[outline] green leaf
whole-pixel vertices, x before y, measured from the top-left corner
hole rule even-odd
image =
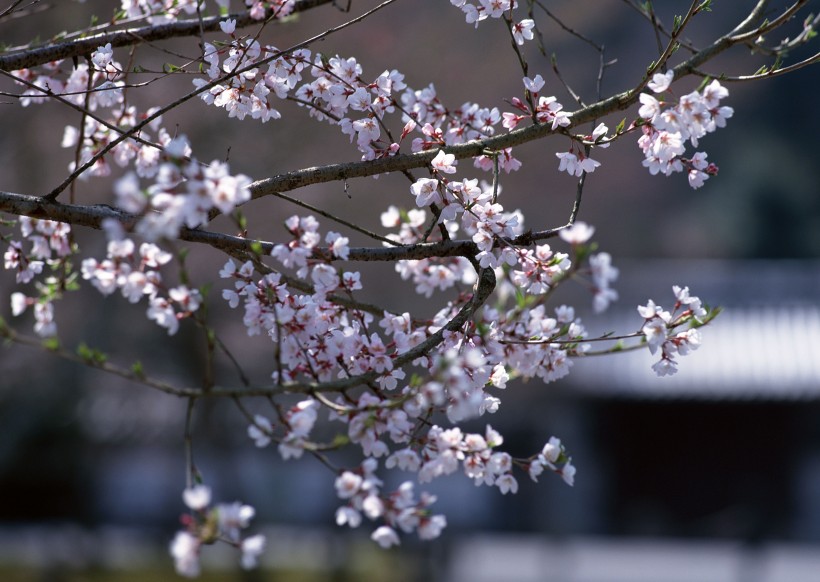
[[[106,362],[108,358],[106,354],[99,350],[90,347],[84,343],[80,343],[76,350],[79,357],[89,364],[98,366]]]
[[[137,378],[141,379],[145,379],[145,374],[143,364],[138,360],[131,365],[131,371]]]
[[[50,337],[43,340],[42,343],[43,348],[50,351],[56,351],[60,349],[60,343],[58,337]]]
[[[341,447],[350,444],[350,438],[345,434],[339,433],[335,435],[331,444],[332,447]]]
[[[241,212],[237,210],[235,214],[236,219],[239,227],[243,232],[247,231],[248,226],[247,225],[247,219],[245,215]]]

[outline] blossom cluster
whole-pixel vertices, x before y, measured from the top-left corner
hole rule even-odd
[[[413,280],[416,293],[430,298],[436,290],[447,290],[460,283],[471,284],[475,281],[475,274],[466,258],[462,257],[448,257],[444,258],[430,258],[398,261],[394,267],[403,280]],[[381,216],[382,225],[388,228],[399,228],[399,233],[389,233],[388,237],[402,244],[413,244],[423,240],[428,220],[428,213],[420,209],[413,209],[402,213],[397,206],[391,206]]]
[[[183,516],[181,520],[185,528],[177,532],[169,547],[178,574],[188,577],[197,577],[200,572],[200,556],[202,547],[220,541],[241,549],[241,567],[247,570],[256,567],[259,557],[264,550],[266,542],[265,536],[260,534],[242,538],[242,531],[248,527],[255,514],[254,508],[239,502],[212,504],[212,490],[206,485],[199,484],[183,490],[183,501],[192,512]]]
[[[415,531],[420,539],[429,540],[437,538],[446,525],[446,518],[442,515],[431,514],[429,508],[436,500],[435,496],[425,492],[416,499],[414,491],[414,484],[410,481],[405,481],[394,491],[388,494],[382,493],[383,482],[376,474],[379,462],[372,457],[364,460],[360,466],[353,470],[344,470],[335,480],[336,495],[347,503],[336,510],[336,523],[354,528],[360,526],[363,517],[383,523],[371,533],[371,539],[385,549],[399,544],[400,540],[397,529],[405,533],[411,533]]]
[[[202,8],[203,0],[122,0],[121,9],[124,17],[130,19],[147,19],[150,24],[161,24],[173,22],[186,15],[191,16],[197,14]],[[268,16],[274,18],[284,18],[291,13],[295,4],[295,0],[244,0],[245,5],[249,10],[250,17],[260,21]],[[229,8],[230,0],[215,0],[219,13],[226,13]]]
[[[180,320],[190,316],[199,309],[202,299],[200,292],[185,285],[179,285],[169,289],[165,289],[162,276],[158,269],[171,261],[172,255],[151,243],[143,243],[137,248],[136,244],[131,238],[114,238],[108,242],[106,258],[101,261],[91,258],[83,259],[81,268],[82,278],[87,280],[103,295],[110,295],[118,290],[131,303],[138,303],[143,297],[147,297],[149,305],[146,314],[148,318],[167,330],[170,336],[178,331]]]
[[[123,90],[123,68],[113,57],[113,50],[110,43],[99,47],[90,56],[91,65],[85,61],[73,64],[69,74],[63,71],[63,61],[54,61],[44,66],[38,71],[27,69],[14,71],[17,83],[26,87],[21,102],[22,106],[45,103],[51,94],[77,106],[81,106],[98,114],[83,116],[83,127],[65,126],[61,147],[78,149],[77,162],[82,166],[122,133],[153,113],[153,108],[141,114],[136,107],[125,102]],[[157,117],[148,127],[158,135],[158,143],[151,143],[151,134],[146,131],[141,132],[140,140],[126,139],[112,149],[112,158],[118,166],[124,167],[133,162],[142,176],[150,174],[160,154],[158,149],[171,139],[161,125],[161,117]],[[105,156],[98,158],[81,177],[110,175],[112,169]],[[68,168],[74,170],[76,165],[73,161]]]
[[[113,58],[113,50],[110,43],[99,48],[91,54],[91,67],[86,61],[73,64],[68,74],[63,69],[63,60],[56,60],[48,63],[37,69],[20,69],[13,72],[17,84],[25,87],[20,102],[23,107],[48,102],[54,95],[74,105],[86,107],[92,112],[123,103],[122,82],[120,78],[122,74],[122,67]],[[93,87],[93,91],[88,91],[89,87]]]
[[[145,18],[152,24],[159,24],[172,22],[178,19],[180,15],[193,15],[197,13],[201,0],[122,0],[121,7],[124,16],[129,19],[138,19]],[[229,0],[216,0],[220,7],[227,7]]]
[[[348,252],[346,239],[333,232],[323,237],[314,218],[291,217],[285,222],[293,240],[275,246],[271,253],[284,268],[295,270],[299,277],[314,282],[313,293],[294,294],[283,274],[273,271],[258,279],[252,262],[238,266],[231,260],[222,268],[221,277],[234,280],[233,289],[224,289],[223,296],[233,308],[244,303],[244,321],[249,335],[265,334],[280,346],[272,375],[274,382],[284,384],[308,379],[322,383],[375,371],[379,391],[365,391],[354,400],[339,397],[331,406],[331,417],[346,424],[348,441],[359,445],[366,459],[386,458],[385,467],[417,472],[420,483],[452,472],[451,457],[464,464],[465,473],[479,483],[496,485],[504,492],[516,492],[517,482],[511,473],[513,459],[500,451],[491,451],[504,440],[490,428],[486,436],[466,435],[462,440],[460,429],[428,428],[418,422],[432,411],[443,410],[453,424],[498,410],[501,400],[486,389],[503,389],[510,377],[508,369],[523,377],[537,376],[550,382],[568,374],[572,356],[583,355],[587,333],[571,307],[560,306],[551,318],[542,303],[529,308],[513,307],[504,313],[486,305],[472,334],[448,334],[436,350],[411,362],[425,371],[426,379],[407,385],[405,371],[395,366],[393,361],[446,325],[459,308],[459,302],[450,302],[428,322],[416,322],[407,314],[385,314],[379,324],[385,336],[367,332],[374,318],[371,313],[342,309],[331,299],[340,290],[354,291],[362,288],[357,273],[339,273],[325,257],[343,257]],[[276,441],[282,458],[298,458],[310,443],[310,434],[317,421],[318,402],[312,397],[296,404],[281,416],[281,431],[266,416],[256,415],[247,433],[259,447]],[[360,469],[357,490],[356,503],[341,511],[343,524],[359,524],[362,513],[372,519],[384,517],[385,498],[372,492],[378,490],[373,470]],[[546,244],[534,249],[514,249],[511,255],[527,263],[543,263],[546,277],[552,268],[554,280],[571,268],[568,254],[552,252]],[[421,209],[403,213],[393,208],[382,216],[387,225],[400,228],[396,241],[415,241],[425,220]],[[545,468],[553,469],[571,483],[575,467],[548,450],[525,463],[533,479]],[[593,276],[603,290],[617,274],[607,254],[591,255]],[[585,246],[594,229],[580,222],[562,236],[577,250]],[[508,284],[528,288],[535,284],[511,269]],[[380,529],[376,541],[393,540],[393,530]],[[436,171],[446,175],[447,159],[434,163]],[[538,282],[545,290],[553,279]],[[479,442],[495,443],[479,448]],[[428,295],[426,287],[417,291]]]
[[[336,56],[329,58],[304,48],[289,52],[282,52],[253,38],[238,38],[235,33],[235,21],[228,20],[222,23],[222,30],[231,37],[228,43],[204,43],[204,57],[207,78],[195,78],[193,84],[202,91],[200,97],[205,103],[227,110],[229,117],[258,119],[263,122],[281,118],[281,113],[270,99],[288,99],[308,108],[311,116],[338,126],[357,146],[364,161],[394,155],[400,151],[402,141],[411,133],[421,134],[411,139],[411,152],[433,150],[495,135],[499,124],[510,131],[525,119],[550,126],[554,130],[570,126],[571,118],[554,96],[539,95],[545,83],[541,75],[523,78],[530,104],[514,96],[510,102],[520,112],[510,113],[468,102],[450,110],[439,100],[434,84],[416,91],[405,84],[403,74],[396,70],[386,70],[373,81],[364,80],[362,67],[355,58]],[[570,151],[557,153],[560,170],[576,176],[593,172],[599,165],[574,139]],[[474,159],[474,167],[487,171],[493,170],[497,162],[507,172],[518,170],[522,164],[512,154],[512,148],[505,148],[493,155],[483,154]],[[385,114],[401,112],[404,126],[396,142],[385,123]],[[602,123],[590,135],[580,139],[586,145],[608,146],[604,141],[608,128]],[[532,38],[533,21],[526,20],[512,27],[523,38]],[[486,8],[479,6],[478,11],[497,18],[502,14],[492,1]],[[462,9],[472,5],[461,2]]]
[[[223,29],[232,39],[227,43],[217,44],[205,43],[204,55],[207,79],[194,79],[195,86],[202,89],[201,99],[208,104],[225,109],[231,117],[242,119],[249,117],[263,121],[280,118],[281,114],[271,101],[273,97],[292,100],[308,108],[311,117],[336,125],[355,143],[365,159],[395,155],[401,145],[394,141],[383,123],[384,116],[398,110],[402,112],[405,125],[399,142],[414,130],[422,134],[411,141],[412,151],[421,151],[464,142],[493,135],[503,118],[497,108],[487,109],[469,101],[453,111],[449,110],[439,101],[435,87],[431,85],[421,90],[412,90],[404,83],[404,76],[397,70],[386,70],[372,81],[364,81],[362,68],[356,59],[337,56],[329,58],[306,49],[284,53],[272,46],[264,46],[254,39],[241,39],[234,35],[234,21],[226,21]],[[517,167],[508,152],[508,170]]]
[[[707,162],[707,153],[697,152],[689,158],[685,157],[687,139],[693,147],[698,147],[699,139],[719,128],[725,127],[727,119],[733,115],[733,108],[719,104],[729,91],[714,79],[700,91],[693,91],[672,102],[662,101],[648,93],[641,93],[639,115],[646,121],[642,126],[643,135],[637,141],[645,157],[643,164],[653,175],[660,173],[668,176],[676,172],[686,171],[690,187],[700,188],[709,177],[718,173],[717,165]],[[664,74],[656,73],[648,86],[657,94],[667,93],[675,72],[670,71]]]
[[[287,427],[286,434],[280,440],[278,450],[283,459],[296,458],[301,457],[305,447],[308,443],[308,439],[318,417],[319,401],[312,399],[308,399],[300,402],[289,409],[282,420],[283,425]],[[253,439],[257,447],[264,447],[271,443],[274,436],[274,426],[267,417],[257,414],[254,418],[254,422],[247,428],[248,436]]]
[[[250,178],[242,174],[231,174],[227,163],[215,160],[206,165],[191,157],[191,149],[186,138],[179,136],[169,141],[156,159],[151,171],[141,175],[153,178],[153,184],[144,190],[140,185],[139,173],[129,172],[115,184],[115,194],[118,207],[127,212],[141,216],[135,227],[135,232],[150,242],[164,238],[174,239],[183,227],[194,228],[208,222],[211,212],[229,214],[237,207],[250,200]]]
[[[444,527],[443,518],[427,519],[430,498],[423,495],[416,503],[409,483],[390,495],[381,494],[381,482],[376,476],[377,459],[384,458],[385,467],[417,472],[419,483],[454,472],[453,458],[477,484],[495,485],[504,493],[517,491],[513,457],[496,449],[504,439],[489,426],[485,435],[465,435],[457,428],[430,427],[423,419],[440,410],[454,424],[499,410],[500,400],[491,390],[504,390],[512,369],[516,375],[554,381],[568,374],[572,357],[584,353],[586,332],[571,307],[561,306],[551,318],[541,303],[530,308],[512,307],[504,313],[486,305],[471,333],[447,333],[438,348],[409,362],[417,370],[412,384],[394,361],[445,327],[467,298],[449,302],[429,321],[414,321],[409,314],[384,313],[379,325],[383,334],[373,333],[374,314],[354,308],[343,309],[333,297],[339,292],[351,293],[362,288],[358,273],[339,272],[332,264],[333,259],[348,256],[347,240],[334,232],[322,236],[315,218],[294,216],[285,221],[292,241],[276,245],[270,253],[284,269],[294,270],[299,278],[313,282],[311,292],[294,292],[285,274],[275,271],[259,276],[250,261],[240,265],[228,260],[219,275],[235,282],[222,296],[232,307],[244,306],[243,320],[249,335],[265,335],[279,346],[271,375],[274,383],[286,386],[293,382],[326,382],[374,373],[376,389],[322,403],[331,410],[331,418],[346,424],[347,440],[359,446],[366,461],[358,470],[342,472],[336,488],[349,493],[349,504],[337,511],[337,522],[355,527],[363,518],[383,522],[372,535],[383,546],[398,543],[398,532],[417,531],[423,538]],[[312,447],[311,433],[318,421],[319,401],[310,397],[279,413],[278,424],[261,414],[255,415],[247,433],[260,448],[276,441],[282,458],[297,458]],[[574,470],[568,459],[545,453],[519,463],[534,479],[545,468],[553,469],[571,484]],[[396,240],[414,240],[423,221],[420,208],[403,214],[393,207],[382,219],[399,229]],[[514,249],[511,256],[545,264],[545,269],[570,269],[568,256],[543,246],[536,250]],[[593,231],[581,223],[565,237],[576,248],[583,246]],[[510,274],[508,284],[512,286],[519,275]],[[445,162],[436,165],[445,174]]]
[[[139,132],[139,138],[130,137],[119,142],[104,156],[97,155],[126,132],[155,114],[157,107],[142,112],[124,100],[123,68],[113,57],[113,50],[110,43],[99,47],[90,56],[91,65],[84,61],[72,65],[69,74],[64,71],[64,61],[52,61],[38,70],[22,69],[13,72],[17,84],[26,87],[20,102],[23,106],[44,103],[53,95],[74,105],[86,108],[96,115],[84,115],[82,127],[68,125],[64,129],[61,145],[65,148],[73,148],[77,151],[76,159],[68,165],[72,171],[94,159],[93,163],[80,176],[83,180],[91,176],[107,176],[112,173],[111,160],[119,167],[134,165],[136,173],[143,178],[156,176],[162,156],[162,149],[173,140],[162,124],[162,117],[158,116]]]
[[[336,524],[359,528],[364,518],[381,524],[372,531],[371,538],[384,548],[401,543],[398,532],[409,533],[416,532],[420,539],[427,540],[437,538],[446,524],[445,516],[432,514],[429,509],[436,497],[424,492],[416,500],[412,481],[405,481],[393,492],[386,494],[382,491],[383,482],[377,475],[379,457],[386,457],[384,468],[415,472],[419,483],[429,482],[435,478],[452,474],[459,469],[477,485],[496,486],[502,494],[518,492],[518,483],[512,472],[515,463],[525,469],[534,481],[546,467],[556,472],[569,484],[573,484],[575,470],[558,439],[552,437],[541,453],[528,459],[515,460],[507,453],[495,449],[503,443],[503,436],[488,425],[484,434],[464,433],[457,427],[445,429],[436,425],[421,433],[409,420],[411,415],[366,392],[359,400],[357,407],[346,413],[334,412],[333,416],[348,423],[350,440],[361,444],[365,459],[359,467],[340,471],[335,482],[337,496],[346,503],[336,510]],[[286,435],[280,442],[279,451],[283,458],[298,457],[316,421],[317,400],[308,399],[293,406],[285,415]],[[274,430],[268,418],[257,415],[247,432],[259,447],[270,443]],[[404,445],[392,451],[378,437],[384,433],[389,434],[391,441]],[[299,447],[292,447],[293,440],[299,440]],[[345,407],[340,402],[337,411]],[[407,410],[420,409],[414,405]]]
[[[645,306],[638,306],[638,312],[645,320],[641,330],[650,351],[654,356],[660,348],[661,359],[651,367],[659,377],[677,373],[676,355],[684,356],[697,349],[701,342],[701,336],[697,326],[702,324],[708,313],[698,297],[690,295],[688,287],[673,286],[676,301],[671,312],[665,310],[650,299]],[[690,327],[682,332],[675,330],[686,323],[690,323]]]
[[[479,0],[475,3],[464,0],[450,0],[451,4],[461,9],[465,15],[465,19],[468,24],[475,24],[476,29],[481,22],[489,18],[496,19],[505,18],[511,25],[511,33],[517,45],[523,45],[525,41],[533,39],[534,35],[535,22],[531,19],[523,19],[514,23],[512,19],[512,11],[519,6],[517,0]]]
[[[502,494],[517,493],[518,483],[512,472],[514,465],[519,463],[535,481],[546,467],[561,475],[567,484],[573,485],[575,470],[559,439],[552,437],[540,453],[528,459],[516,460],[506,452],[494,450],[503,443],[503,436],[487,424],[484,434],[464,433],[457,427],[445,429],[434,424],[416,445],[397,450],[385,459],[385,467],[418,473],[418,482],[425,483],[439,477],[453,474],[460,469],[477,486],[485,485],[497,487]],[[420,539],[427,540],[437,538],[446,524],[445,516],[432,514],[428,508],[435,502],[435,497],[423,491],[417,502],[414,496],[414,483],[405,480],[393,493],[385,495],[381,493],[382,482],[375,473],[379,462],[370,456],[357,469],[342,471],[335,483],[338,498],[348,501],[336,511],[336,524],[356,527],[361,524],[363,515],[372,521],[380,520],[384,523],[372,532],[371,538],[384,548],[401,543],[397,530],[406,533],[416,532]]]
[[[17,284],[28,284],[43,274],[44,267],[48,266],[50,270],[57,272],[74,251],[71,241],[71,229],[69,224],[50,220],[33,219],[22,215],[18,220],[22,240],[11,239],[4,255],[4,269],[14,271]],[[29,306],[33,306],[35,320],[34,331],[40,337],[51,337],[56,335],[57,327],[54,317],[54,301],[68,284],[65,278],[56,275],[45,277],[43,281],[37,281],[37,296],[30,296],[18,291],[12,293],[10,298],[13,317],[21,315]]]

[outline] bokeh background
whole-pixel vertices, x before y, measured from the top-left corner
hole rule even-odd
[[[547,476],[538,485],[521,478],[519,494],[508,497],[455,476],[432,486],[450,523],[441,541],[425,545],[406,538],[400,548],[384,553],[367,539],[368,531],[342,531],[331,524],[336,504],[331,473],[312,461],[282,463],[274,450],[256,450],[246,438],[244,420],[229,403],[200,403],[194,428],[196,463],[221,500],[240,499],[257,507],[256,527],[270,537],[261,571],[240,572],[234,554],[215,548],[205,554],[206,580],[496,580],[758,582],[820,580],[820,161],[815,142],[819,131],[817,68],[773,80],[729,85],[733,119],[701,142],[721,174],[693,192],[683,176],[652,177],[640,166],[641,154],[631,137],[595,156],[603,164],[588,180],[580,218],[596,225],[596,239],[621,270],[618,301],[604,318],[593,317],[588,294],[579,287],[558,298],[578,306],[592,331],[633,330],[640,324],[634,307],[650,298],[669,306],[673,283],[726,310],[704,333],[703,349],[683,360],[675,378],[655,379],[647,352],[578,361],[570,377],[558,384],[516,383],[506,391],[500,413],[471,427],[480,431],[487,420],[505,434],[512,454],[530,455],[552,434],[562,437],[579,467],[575,488]],[[0,356],[0,580],[174,580],[166,545],[178,526],[185,475],[183,440],[185,402],[52,358],[44,351],[5,345]],[[369,77],[397,67],[415,89],[432,83],[450,108],[469,100],[506,110],[505,100],[521,93],[521,74],[502,25],[489,21],[474,31],[445,0],[400,0],[360,25],[331,36],[311,48],[329,55],[356,56]],[[259,178],[323,163],[357,160],[358,154],[336,128],[315,123],[298,107],[282,104],[283,119],[265,124],[233,120],[196,100],[165,116],[164,125],[188,136],[198,159],[229,159],[232,169]],[[144,317],[143,308],[90,292],[71,295],[58,305],[58,320],[65,345],[85,341],[125,363],[140,359],[150,373],[193,384],[202,374],[202,338],[185,325],[173,342]],[[1,97],[0,189],[42,195],[62,180],[73,154],[58,147],[64,128],[79,116],[56,103],[21,109],[11,97]],[[604,95],[631,87],[657,52],[652,29],[626,2],[555,0],[547,5],[566,25],[605,46]],[[563,137],[520,146],[521,171],[502,177],[504,207],[524,209],[528,227],[543,228],[565,223],[574,197],[574,180],[558,173],[554,152],[568,148]],[[310,187],[296,193],[304,200],[378,230],[380,212],[389,205],[412,205],[405,178],[391,176]],[[14,45],[84,26],[95,12],[104,20],[120,3],[91,1],[59,2],[28,17],[2,21],[4,43]],[[542,16],[540,21],[548,54],[555,54],[563,79],[588,102],[594,100],[599,54]],[[328,5],[264,31],[264,41],[284,48],[377,5],[373,0],[353,0],[350,14]],[[210,306],[243,367],[261,382],[271,362],[270,346],[246,340],[242,326],[214,292]],[[367,298],[393,309],[436,309],[419,301],[389,266],[361,265]],[[720,2],[691,26],[689,39],[701,45],[730,30],[755,2]],[[299,210],[277,200],[262,200],[250,217],[251,234],[273,241],[283,233],[281,222]],[[739,47],[704,68],[713,73],[750,74],[768,60]],[[190,77],[165,78],[129,97],[146,108],[190,89]],[[206,282],[225,260],[206,249],[192,249],[189,265],[193,281]],[[529,45],[530,72],[547,78],[547,91],[574,108],[546,59]],[[113,178],[79,182],[76,194],[80,203],[108,202]],[[137,55],[149,71],[177,57],[146,46]],[[9,321],[13,276],[0,274],[0,314]],[[655,6],[666,23],[689,6],[679,0]],[[98,235],[77,229],[86,253],[104,253]],[[162,47],[194,57],[188,42],[174,41]],[[811,46],[789,56],[791,63],[810,55]],[[678,85],[681,94],[698,84],[689,78]],[[625,114],[605,119],[613,128]],[[800,30],[797,24],[772,40]]]

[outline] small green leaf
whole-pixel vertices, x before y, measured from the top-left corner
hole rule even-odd
[[[333,442],[332,440],[331,445],[333,447],[341,447],[346,445],[350,443],[350,438],[346,434],[339,433],[334,436]]]
[[[87,363],[93,365],[100,365],[106,362],[108,358],[107,355],[99,350],[89,347],[86,343],[81,343],[77,348],[77,355]]]
[[[60,343],[58,337],[50,337],[43,340],[42,343],[43,348],[50,351],[56,351],[60,349]]]
[[[141,379],[145,379],[145,374],[143,364],[138,360],[131,365],[131,371],[137,378]]]
[[[245,215],[241,212],[237,210],[235,216],[237,223],[241,231],[246,231],[248,227],[247,224],[247,219]]]
[[[210,283],[205,283],[198,288],[203,300],[203,304],[207,298],[213,285]]]

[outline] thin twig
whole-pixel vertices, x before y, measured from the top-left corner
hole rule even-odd
[[[196,479],[196,470],[193,457],[193,439],[192,435],[193,413],[196,401],[196,397],[189,397],[186,414],[184,437],[186,460],[186,488],[191,489]]]
[[[718,79],[723,82],[738,82],[755,81],[790,73],[802,68],[815,64],[820,63],[820,52],[808,58],[795,64],[768,71],[763,73],[743,76],[729,76],[721,74],[717,75],[704,72],[698,69],[693,69],[692,72],[705,78],[711,78]]]

